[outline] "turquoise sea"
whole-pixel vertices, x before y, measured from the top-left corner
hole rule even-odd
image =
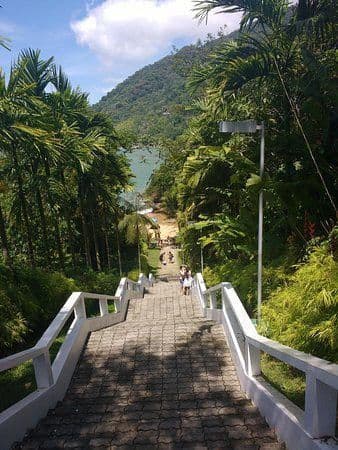
[[[134,176],[131,180],[131,182],[134,186],[132,191],[124,192],[121,197],[123,201],[127,201],[129,203],[135,204],[136,200],[136,194],[143,194],[146,188],[154,169],[160,165],[161,161],[160,153],[158,149],[150,147],[151,148],[136,148],[131,151],[126,153],[126,155],[130,162],[130,166]]]
[[[159,150],[155,148],[141,148],[132,150],[132,152],[127,154],[128,159],[130,160],[131,168],[133,172],[135,177],[133,181],[135,185],[133,190],[138,193],[143,193],[146,188],[153,170],[159,165],[161,161],[160,154]]]

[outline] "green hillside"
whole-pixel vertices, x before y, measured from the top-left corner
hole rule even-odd
[[[182,133],[191,114],[187,109],[192,99],[185,87],[188,75],[191,71],[192,67],[205,61],[207,55],[225,40],[236,38],[237,31],[226,36],[221,36],[216,39],[210,38],[206,41],[187,46],[172,54],[167,56],[156,62],[141,69],[121,83],[100,100],[94,107],[95,110],[108,113],[119,130],[134,135],[137,142],[152,143],[160,138],[165,137],[173,139]]]

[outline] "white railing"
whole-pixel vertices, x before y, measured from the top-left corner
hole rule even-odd
[[[122,278],[114,296],[96,294],[81,292],[73,292],[35,346],[29,349],[2,359],[0,359],[0,372],[16,367],[28,361],[33,361],[37,390],[0,413],[0,450],[8,450],[14,441],[19,441],[23,437],[27,430],[34,427],[40,419],[64,397],[80,355],[89,333],[116,324],[125,320],[130,298],[143,297],[145,288],[153,284],[153,278],[151,274],[148,278],[141,274],[137,283],[126,278]],[[63,342],[52,364],[50,358],[49,349],[73,313],[74,317]],[[99,302],[100,316],[87,318],[85,299],[93,299]],[[113,302],[115,306],[115,312],[109,313],[108,302]]]
[[[234,289],[230,283],[222,283],[209,289],[206,288],[202,275],[198,273],[195,278],[194,289],[201,303],[205,316],[222,324],[226,335],[242,388],[256,405],[271,427],[275,428],[281,440],[285,441],[289,450],[337,449],[338,442],[334,439],[336,426],[338,379],[338,365],[288,347],[258,334]],[[290,401],[282,394],[275,389],[261,377],[260,359],[262,351],[285,363],[305,373],[306,377],[305,412]]]

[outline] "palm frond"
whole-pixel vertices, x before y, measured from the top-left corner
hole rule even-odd
[[[196,16],[201,21],[207,19],[212,10],[216,10],[216,13],[243,13],[240,26],[241,26],[241,30],[253,30],[257,25],[262,26],[267,26],[271,28],[280,27],[284,20],[290,3],[286,0],[223,0],[194,0]]]
[[[11,40],[5,37],[1,36],[0,37],[0,46],[4,48],[9,51],[10,51],[9,42],[10,44]]]

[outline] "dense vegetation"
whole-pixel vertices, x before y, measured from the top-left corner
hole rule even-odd
[[[132,209],[120,201],[120,193],[129,188],[131,174],[128,161],[120,150],[121,142],[110,119],[102,113],[94,112],[90,107],[85,93],[73,88],[63,71],[53,63],[53,58],[43,61],[38,50],[21,51],[6,80],[4,72],[0,72],[0,246],[0,355],[12,351],[16,345],[30,344],[44,330],[72,290],[94,291],[114,294],[119,276],[137,267],[136,247],[146,241],[147,235],[138,232],[136,240],[131,241],[119,224]],[[146,259],[142,257],[142,268],[147,269]]]
[[[100,100],[94,107],[95,111],[105,112],[112,118],[120,134],[128,137],[131,142],[151,144],[156,143],[163,138],[173,139],[183,133],[192,114],[188,107],[191,103],[192,95],[185,88],[188,75],[192,67],[205,59],[208,53],[222,42],[234,35],[224,36],[221,30],[217,39],[213,39],[211,35],[204,43],[199,41],[194,45],[185,46],[177,52],[174,48],[173,53],[156,62],[141,69],[121,83]]]
[[[205,264],[204,276],[209,285],[228,280],[234,284],[251,316],[256,314],[258,193],[263,188],[265,201],[264,237],[263,318],[260,328],[266,335],[297,348],[338,362],[338,271],[337,192],[337,52],[334,44],[337,31],[336,7],[334,0],[300,1],[292,8],[285,0],[197,0],[196,11],[202,19],[213,9],[243,13],[240,33],[188,47],[136,73],[110,93],[92,111],[83,92],[73,88],[64,73],[51,60],[43,61],[38,51],[23,51],[7,79],[0,74],[0,235],[2,252],[0,263],[0,354],[8,353],[35,340],[73,289],[113,293],[120,274],[131,270],[130,277],[137,278],[137,266],[145,267],[146,227],[139,216],[119,203],[119,194],[129,186],[130,174],[127,163],[118,146],[161,141],[164,163],[153,175],[147,194],[161,201],[170,215],[177,215],[181,231],[182,252],[195,271],[199,269],[200,245],[203,249]],[[265,122],[266,129],[266,169],[263,178],[259,178],[259,135],[222,135],[218,130],[219,120],[243,120],[250,118]],[[278,367],[268,359],[265,366],[270,379],[289,372],[287,367]],[[284,391],[295,391],[288,383]],[[301,404],[302,392],[295,395]],[[118,124],[114,130],[111,118]]]
[[[205,62],[195,67],[189,79],[188,88],[199,98],[190,105],[194,114],[185,133],[165,145],[164,164],[154,173],[148,191],[150,195],[161,196],[170,213],[177,208],[184,254],[195,270],[200,270],[200,244],[203,248],[206,267],[204,275],[209,285],[228,279],[234,284],[251,315],[256,313],[258,193],[263,189],[265,201],[264,209],[264,305],[261,329],[265,334],[294,347],[333,360],[338,361],[338,298],[336,205],[337,201],[337,54],[335,46],[337,27],[336,7],[332,0],[313,2],[301,0],[292,8],[285,0],[271,1],[202,0],[195,2],[197,14],[203,19],[213,10],[243,13],[240,34],[236,40],[223,42],[211,51]],[[259,175],[259,135],[220,134],[217,123],[222,120],[240,120],[255,119],[266,126],[266,169],[262,180]]]
[[[1,149],[1,198],[0,221],[1,239],[4,261],[9,265],[14,261],[28,262],[30,266],[45,266],[63,270],[68,266],[84,265],[99,270],[104,267],[111,268],[111,250],[108,243],[119,213],[118,194],[128,186],[130,173],[126,160],[118,151],[118,140],[110,120],[104,115],[91,112],[86,95],[77,89],[73,89],[64,73],[54,65],[51,59],[45,61],[41,59],[39,51],[23,51],[13,67],[6,83],[4,73],[0,77]]]

